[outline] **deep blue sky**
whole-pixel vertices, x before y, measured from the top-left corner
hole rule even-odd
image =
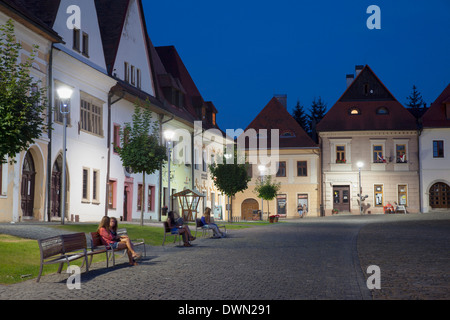
[[[204,99],[213,102],[218,110],[218,123],[223,130],[245,128],[256,116],[275,94],[287,94],[289,113],[293,109],[298,99],[305,108],[309,108],[313,99],[320,95],[330,109],[346,89],[345,74],[354,73],[354,65],[369,65],[400,103],[404,105],[414,83],[429,106],[450,82],[450,0],[444,0],[369,0],[342,1],[258,0],[179,0],[165,1],[143,0],[149,36],[155,46],[175,45]],[[366,12],[369,5],[378,5],[381,10],[381,30],[369,30],[365,24],[369,16]]]

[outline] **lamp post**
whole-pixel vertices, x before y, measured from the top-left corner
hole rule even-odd
[[[164,136],[166,140],[168,149],[168,212],[170,212],[172,210],[171,205],[171,198],[170,179],[170,169],[171,149],[172,140],[174,135],[174,132],[171,130],[167,130],[165,131],[164,132]]]
[[[263,165],[259,165],[258,167],[261,177],[261,184],[263,184],[264,180],[265,170],[266,172],[266,167]],[[261,212],[262,210],[261,218],[261,220],[264,213],[263,210],[263,205],[264,201],[261,197]]]
[[[360,215],[364,214],[363,213],[362,204],[362,198],[363,200],[362,193],[361,175],[361,170],[364,164],[362,164],[364,163],[360,161],[356,163],[359,170],[359,193],[358,195],[359,199]]]
[[[70,113],[70,99],[72,95],[73,91],[70,87],[61,87],[57,89],[57,93],[60,101],[60,112],[63,116],[63,154],[62,177],[62,183],[61,218],[61,222],[64,226],[65,221],[66,191],[66,156],[67,134],[67,118]]]

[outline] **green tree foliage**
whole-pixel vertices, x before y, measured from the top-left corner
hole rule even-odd
[[[163,162],[167,160],[167,151],[165,146],[160,145],[159,140],[159,123],[156,121],[152,122],[152,116],[151,112],[147,106],[141,107],[135,104],[135,110],[132,119],[132,124],[126,123],[120,131],[121,147],[114,147],[122,160],[123,166],[131,168],[134,173],[143,173],[143,184],[145,187],[145,174],[152,174],[159,169]],[[143,225],[144,202],[145,196],[145,188],[142,188],[141,207],[141,225]]]
[[[293,117],[305,131],[306,133],[310,134],[310,127],[308,119],[308,116],[304,110],[304,108],[300,103],[300,101],[297,101],[297,103],[293,111]]]
[[[33,50],[28,58],[22,62],[19,59],[22,47],[16,40],[14,34],[14,25],[11,19],[4,25],[0,25],[0,162],[8,162],[7,157],[9,155],[11,164],[15,162],[14,157],[17,153],[28,149],[30,145],[48,129],[45,122],[45,118],[42,113],[47,108],[47,102],[45,97],[47,88],[41,85],[41,81],[36,81],[30,74],[30,70],[36,54],[37,46],[33,46]]]
[[[261,178],[256,181],[256,186],[254,190],[255,193],[257,194],[258,198],[262,198],[262,199],[267,201],[268,207],[269,208],[269,201],[275,199],[281,187],[281,183],[279,182],[277,183],[272,181],[272,176],[268,175],[270,176],[265,176],[262,180]],[[270,216],[270,212],[269,215],[267,216]],[[268,210],[269,213],[269,209]]]
[[[425,107],[426,105],[422,97],[422,96],[415,85],[413,85],[413,90],[410,96],[407,97],[408,102],[406,105],[408,108],[417,109],[421,108],[423,106]]]
[[[221,164],[214,163],[209,166],[210,173],[215,185],[221,192],[225,194],[229,197],[233,197],[237,192],[242,192],[248,188],[248,182],[252,179],[247,174],[249,164],[242,164],[238,160],[238,156],[236,151],[234,157],[234,161],[227,161],[226,157],[224,156]]]

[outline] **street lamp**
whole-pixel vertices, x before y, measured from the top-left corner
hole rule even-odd
[[[261,176],[261,183],[262,185],[264,181],[264,177],[267,167],[263,165],[259,165],[258,168],[259,171]],[[263,207],[264,201],[262,197],[261,200],[261,219],[264,213],[263,210],[264,210]]]
[[[171,198],[170,179],[170,166],[171,150],[172,138],[173,140],[174,132],[171,130],[167,130],[165,131],[164,132],[164,136],[166,140],[168,148],[168,212],[170,212],[172,208],[171,207]]]
[[[67,134],[67,118],[70,113],[70,99],[72,95],[73,91],[70,87],[58,87],[57,92],[60,102],[60,112],[63,116],[63,155],[62,178],[62,193],[61,216],[61,223],[64,224],[65,220],[66,191],[66,156]]]
[[[361,175],[361,170],[364,164],[364,163],[360,161],[356,163],[359,170],[359,195],[358,193],[359,201],[360,210],[360,214],[361,216],[363,212],[362,205],[362,198],[363,200],[362,193]]]

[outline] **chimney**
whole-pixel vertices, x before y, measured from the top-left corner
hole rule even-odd
[[[347,74],[346,77],[347,89],[350,86],[354,79],[354,75],[352,74]]]
[[[274,96],[287,110],[287,94],[274,94]]]
[[[364,67],[363,65],[356,65],[355,68],[355,73],[356,73],[355,77],[359,76],[358,75]]]

